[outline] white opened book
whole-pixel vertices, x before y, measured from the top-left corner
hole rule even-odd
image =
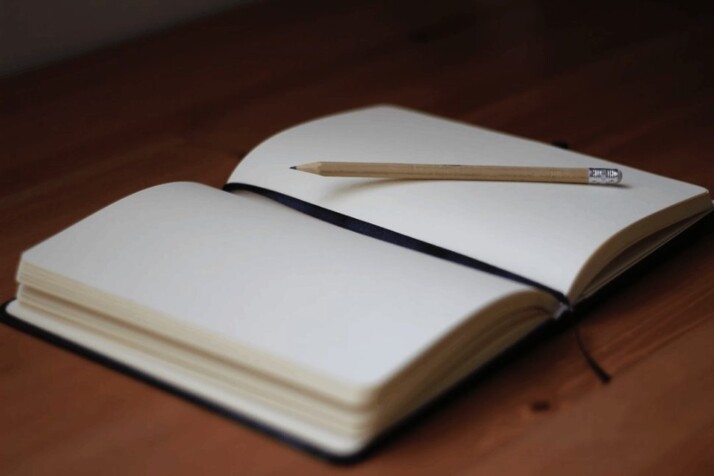
[[[263,142],[238,165],[224,191],[193,183],[171,183],[144,190],[114,203],[23,253],[18,272],[19,294],[6,310],[15,320],[75,344],[324,453],[338,457],[353,456],[379,436],[536,329],[579,303],[712,209],[711,197],[703,188],[547,145],[399,108],[380,106],[334,115],[294,127]],[[390,162],[567,167],[620,167],[625,178],[620,186],[501,182],[407,181],[321,177],[291,170],[290,166],[317,161]]]

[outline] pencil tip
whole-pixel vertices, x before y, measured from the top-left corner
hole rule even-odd
[[[297,170],[297,166],[291,166],[290,169],[295,170]]]

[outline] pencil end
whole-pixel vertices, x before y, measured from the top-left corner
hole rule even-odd
[[[618,184],[622,181],[623,175],[619,169],[609,168],[588,168],[588,183],[593,184]]]
[[[293,170],[297,170],[297,166],[291,166],[290,169]]]

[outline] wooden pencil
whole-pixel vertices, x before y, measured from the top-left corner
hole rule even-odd
[[[418,180],[445,180],[490,181],[545,182],[591,184],[616,184],[622,181],[622,173],[619,169],[609,168],[574,168],[462,165],[353,162],[312,162],[291,167],[291,169],[327,177],[352,177]]]

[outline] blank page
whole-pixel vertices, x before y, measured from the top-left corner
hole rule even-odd
[[[24,253],[22,261],[165,315],[180,323],[257,351],[244,365],[261,367],[260,355],[266,354],[334,381],[357,386],[377,386],[446,333],[485,306],[516,292],[532,292],[527,287],[332,226],[251,193],[234,195],[194,183],[174,183],[147,189],[113,204]]]
[[[551,146],[395,107],[380,106],[334,115],[292,128],[264,142],[245,158],[231,176],[229,182],[245,183],[273,190],[489,263],[526,277],[568,294],[578,273],[591,255],[614,234],[637,221],[667,207],[706,193],[703,188],[608,162]],[[401,181],[357,178],[322,177],[288,169],[294,165],[320,161],[343,161],[565,167],[620,167],[625,174],[622,186],[591,186],[572,184],[446,181]]]

